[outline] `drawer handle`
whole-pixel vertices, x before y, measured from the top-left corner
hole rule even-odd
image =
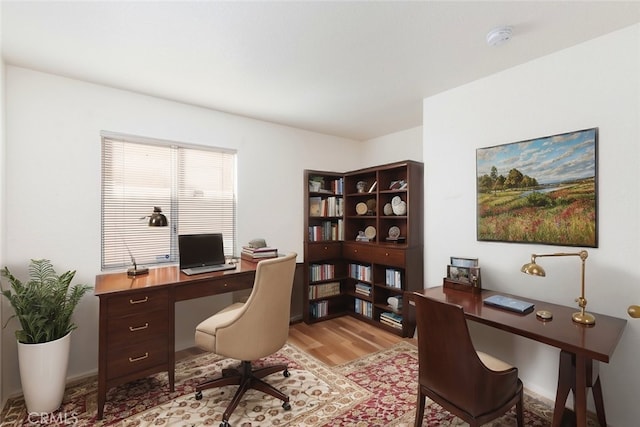
[[[148,297],[147,295],[144,299],[138,300],[134,300],[130,299],[130,304],[135,304],[146,303],[148,301]]]
[[[385,256],[389,256],[389,253],[385,253]]]
[[[148,328],[149,324],[147,323],[145,323],[145,325],[137,327],[135,327],[129,326],[129,329],[131,332],[143,330],[147,328]]]
[[[135,362],[146,359],[149,355],[148,352],[144,352],[146,353],[142,356],[134,358],[130,357],[128,358],[129,362]]]

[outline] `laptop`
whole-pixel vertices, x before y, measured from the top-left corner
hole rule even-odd
[[[207,234],[200,234],[178,235],[180,271],[187,275],[191,275],[236,269],[235,264],[226,264],[224,253],[223,237],[221,233],[211,233]]]

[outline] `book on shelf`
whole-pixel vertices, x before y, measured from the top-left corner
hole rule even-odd
[[[372,318],[373,314],[373,304],[370,302],[366,301],[356,298],[354,301],[354,311],[357,313],[369,318]]]
[[[355,288],[355,293],[367,296],[371,296],[371,292],[372,288],[371,286],[364,283],[358,282],[360,283],[356,283]]]
[[[328,301],[324,300],[325,301],[319,301],[312,304],[310,308],[311,312],[311,316],[316,319],[327,316],[329,314],[328,311]]]
[[[325,298],[341,294],[340,286],[340,282],[328,282],[330,283],[317,284],[309,286],[309,299]]]
[[[395,313],[389,312],[383,312],[380,316],[380,322],[398,329],[402,329],[402,316],[399,315]]]
[[[309,215],[312,216],[322,216],[321,203],[322,205],[322,198],[320,197],[310,197],[309,200]]]

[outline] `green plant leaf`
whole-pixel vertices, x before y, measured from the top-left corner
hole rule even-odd
[[[2,327],[6,326],[11,319],[17,318],[21,326],[21,330],[16,331],[16,338],[22,343],[43,343],[61,338],[78,327],[72,321],[73,312],[83,296],[92,287],[77,284],[70,288],[73,279],[76,271],[68,271],[58,276],[49,260],[41,259],[32,259],[29,265],[29,281],[26,285],[13,275],[6,266],[0,274],[9,280],[10,288],[2,290],[2,294],[7,298],[15,312]]]

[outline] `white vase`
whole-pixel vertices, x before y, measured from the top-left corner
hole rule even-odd
[[[67,369],[70,349],[70,340],[71,332],[60,339],[44,343],[34,344],[26,344],[18,342],[18,353],[20,377],[26,406],[29,413],[49,413],[58,409],[61,405],[65,390]]]

